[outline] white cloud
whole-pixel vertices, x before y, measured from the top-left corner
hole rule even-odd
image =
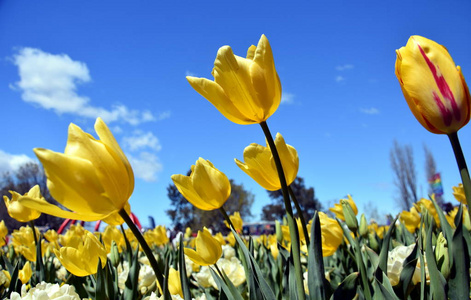
[[[363,114],[375,115],[380,113],[380,111],[376,108],[372,107],[370,108],[360,108],[360,112],[365,113]]]
[[[185,73],[185,76],[189,76],[196,77],[196,74],[187,70]]]
[[[291,93],[284,92],[282,93],[281,104],[293,104],[294,102],[295,95]]]
[[[154,154],[146,152],[141,152],[138,157],[128,154],[126,155],[129,160],[134,172],[134,174],[136,177],[148,182],[155,181],[157,180],[157,175],[163,168],[157,156]]]
[[[161,146],[157,137],[151,132],[145,133],[141,131],[135,131],[132,136],[128,136],[123,138],[123,145],[131,151],[135,151],[140,150],[147,148],[157,151],[161,151]]]
[[[354,65],[350,64],[343,64],[345,65],[337,66],[335,69],[338,71],[342,71],[349,70],[354,68]]]
[[[56,55],[44,52],[40,49],[28,48],[22,48],[14,55],[13,60],[14,64],[18,66],[20,81],[10,87],[22,91],[22,99],[26,102],[38,105],[45,109],[52,110],[59,115],[65,113],[93,119],[100,117],[108,123],[116,121],[123,121],[133,125],[137,125],[143,122],[154,121],[157,120],[150,111],[140,111],[128,108],[124,105],[120,104],[114,105],[111,109],[107,109],[91,105],[89,97],[77,94],[77,88],[79,84],[87,83],[91,81],[90,73],[85,63],[72,60],[68,55],[62,54]]]
[[[338,75],[335,79],[336,82],[341,82],[345,80],[345,78],[344,77],[339,75],[339,77]]]
[[[0,150],[0,174],[3,174],[4,172],[11,171],[15,171],[22,165],[26,163],[32,162],[36,161],[32,158],[31,158],[24,154],[14,155],[16,154],[10,154],[4,151]]]
[[[171,114],[171,112],[169,111],[165,111],[160,113],[159,114],[156,118],[156,120],[160,121],[166,119],[170,118]]]

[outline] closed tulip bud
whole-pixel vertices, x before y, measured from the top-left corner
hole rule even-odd
[[[248,50],[246,58],[234,55],[230,46],[224,46],[219,49],[217,55],[212,73],[214,81],[204,78],[200,78],[188,76],[187,79],[192,87],[215,106],[226,118],[235,123],[240,124],[253,124],[260,123],[267,120],[277,109],[281,101],[281,84],[275,68],[272,51],[266,35],[262,35],[257,46],[252,45]]]
[[[360,220],[359,234],[364,237],[366,237],[368,233],[368,226],[366,218],[364,214],[362,214]]]
[[[230,216],[229,217],[233,225],[235,230],[240,233],[242,231],[243,225],[243,221],[241,217],[239,212],[234,212],[234,214]],[[228,228],[230,228],[229,223],[228,225],[227,221],[224,221],[224,222]]]
[[[183,298],[183,293],[180,278],[180,272],[171,267],[170,267],[169,271],[168,280],[168,288],[171,295],[178,295]]]
[[[134,175],[130,164],[114,137],[102,119],[98,118],[95,124],[95,128],[100,140],[96,140],[93,136],[85,132],[74,124],[69,125],[68,139],[64,154],[45,149],[37,148],[33,150],[43,165],[46,173],[48,187],[51,194],[59,203],[71,211],[67,211],[49,203],[28,197],[23,197],[19,200],[24,205],[48,214],[64,218],[77,219],[85,221],[95,221],[104,219],[126,207],[134,188]]]
[[[6,237],[8,233],[8,230],[5,224],[4,220],[3,220],[1,221],[0,222],[0,247],[6,244]]]
[[[266,147],[260,145],[255,143],[253,143],[245,148],[243,153],[244,163],[236,159],[235,160],[236,164],[248,175],[264,188],[270,191],[273,191],[281,189],[281,184],[271,150],[267,143]],[[277,133],[275,140],[275,145],[280,157],[287,184],[288,186],[296,179],[299,166],[299,160],[297,152],[295,148],[286,144],[284,139],[280,133]]]
[[[23,267],[19,272],[18,276],[22,283],[25,284],[29,281],[32,276],[32,269],[31,265],[29,261],[27,261]]]
[[[345,221],[346,220],[344,214],[343,207],[341,203],[334,204],[334,207],[328,209],[335,214],[337,218],[343,221]],[[344,200],[348,201],[349,204],[352,209],[355,216],[358,212],[357,206],[350,195],[348,195],[348,199],[341,199],[341,201]]]
[[[23,205],[19,200],[23,196],[18,193],[14,191],[9,191],[12,196],[11,201],[7,196],[3,196],[4,201],[9,215],[13,218],[20,222],[28,222],[36,219],[40,217],[41,212],[37,210],[29,208]],[[30,189],[24,196],[39,200],[45,201],[40,192],[39,185],[36,185]]]
[[[352,232],[356,233],[358,229],[358,222],[356,218],[356,214],[353,210],[348,201],[344,199],[343,199],[341,200],[340,201],[342,206],[343,212],[344,218],[345,216],[345,221],[348,227]]]
[[[418,121],[428,130],[433,133],[442,134],[454,133],[467,124],[470,118],[470,94],[460,68],[456,66],[446,48],[433,41],[420,36],[411,36],[406,46],[396,51],[397,56],[395,68],[397,77],[406,100],[412,112]]]
[[[222,247],[219,241],[213,237],[209,231],[205,227],[202,231],[198,231],[198,234],[195,240],[195,244],[196,251],[190,248],[185,248],[184,251],[187,256],[195,263],[204,266],[211,265],[216,263],[222,255]]]
[[[110,260],[113,266],[116,267],[119,265],[120,261],[120,259],[118,247],[115,241],[113,240],[111,244],[111,248],[109,253],[110,255]]]
[[[375,251],[375,252],[380,253],[377,251],[381,250],[379,248],[379,244],[374,232],[370,232],[368,235],[368,237],[369,247]]]
[[[276,237],[278,243],[282,244],[284,240],[283,234],[282,227],[281,223],[277,220],[275,221]]]
[[[103,269],[106,264],[107,256],[105,248],[100,242],[95,235],[87,231],[80,240],[81,241],[67,247],[63,247],[58,250],[54,249],[54,253],[61,263],[68,271],[76,276],[83,277],[97,273],[99,260]]]
[[[179,174],[170,176],[179,191],[189,202],[199,209],[208,211],[218,209],[226,202],[230,195],[231,191],[231,184],[226,175],[214,167],[214,166],[210,161],[199,158],[195,165],[191,166],[191,174],[187,176]]]
[[[450,265],[447,241],[442,232],[440,232],[437,238],[437,240],[435,250],[435,257],[437,262],[437,266],[444,277],[447,278],[450,274]]]

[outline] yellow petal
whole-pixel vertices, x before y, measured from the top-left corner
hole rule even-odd
[[[48,187],[52,196],[60,203],[69,209],[76,212],[90,212],[98,214],[107,214],[120,209],[114,202],[110,200],[102,186],[96,173],[96,168],[92,165],[90,161],[80,158],[74,157],[44,149],[37,148],[33,150],[43,165],[48,179]]]
[[[195,77],[187,76],[187,79],[191,86],[200,94],[214,105],[226,118],[235,123],[243,125],[257,123],[243,115],[230,99],[226,95],[222,87],[213,81],[209,80],[205,78],[199,78]]]

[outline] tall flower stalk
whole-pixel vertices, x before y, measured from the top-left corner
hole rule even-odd
[[[154,256],[152,251],[141,233],[137,227],[131,219],[125,210],[126,209],[120,209],[119,214],[126,223],[131,230],[134,236],[135,236],[147,257],[152,268],[161,287],[164,287],[164,277],[159,268],[157,261]]]
[[[272,136],[267,124],[264,120],[260,125],[264,133],[271,150],[278,173],[280,180],[281,186],[287,217],[290,234],[293,259],[295,269],[296,283],[297,291],[299,299],[304,300],[305,296],[303,281],[302,268],[300,260],[300,252],[299,235],[297,231],[297,225],[295,221],[289,195],[289,191],[283,169],[281,161]]]
[[[449,139],[452,146],[457,163],[460,173],[463,185],[466,201],[469,207],[469,201],[471,201],[471,181],[469,173],[466,162],[459,140],[457,131],[448,135]],[[468,208],[468,213],[471,220],[471,212]]]

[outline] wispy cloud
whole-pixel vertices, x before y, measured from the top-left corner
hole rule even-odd
[[[123,138],[123,143],[124,147],[132,151],[142,150],[147,148],[156,151],[160,151],[161,147],[160,143],[157,137],[151,132],[147,132],[145,133],[141,131],[135,131],[132,136],[127,136]]]
[[[363,114],[375,115],[380,113],[379,109],[372,107],[370,108],[360,108],[360,112],[365,113]]]
[[[22,99],[26,102],[38,105],[45,109],[51,110],[58,114],[72,114],[82,117],[94,119],[101,116],[108,123],[116,121],[122,121],[133,125],[137,125],[144,122],[155,121],[158,119],[149,111],[142,111],[131,109],[124,105],[120,104],[116,104],[110,109],[95,106],[91,104],[89,98],[77,93],[78,86],[91,81],[90,73],[85,63],[72,60],[67,54],[58,54],[58,55],[47,53],[39,49],[29,48],[22,48],[13,56],[13,62],[18,68],[20,80],[10,87],[22,91]]]
[[[354,68],[354,65],[352,64],[345,64],[343,65],[337,66],[335,69],[338,71],[342,71],[349,70]]]
[[[136,177],[148,182],[157,181],[157,175],[163,168],[158,157],[154,154],[149,152],[142,152],[137,156],[130,154],[126,154],[128,158],[133,169],[134,173]]]
[[[285,92],[282,93],[281,104],[293,104],[294,102],[295,95],[291,93]]]
[[[342,76],[338,75],[337,77],[336,75],[335,81],[337,82],[341,82],[345,80],[346,79]]]
[[[3,174],[5,172],[12,171],[16,171],[20,166],[25,164],[29,162],[34,162],[36,161],[32,158],[24,154],[11,154],[6,152],[2,150],[0,150],[0,174]]]
[[[186,70],[185,75],[185,76],[189,76],[196,77],[196,74],[188,70]]]

